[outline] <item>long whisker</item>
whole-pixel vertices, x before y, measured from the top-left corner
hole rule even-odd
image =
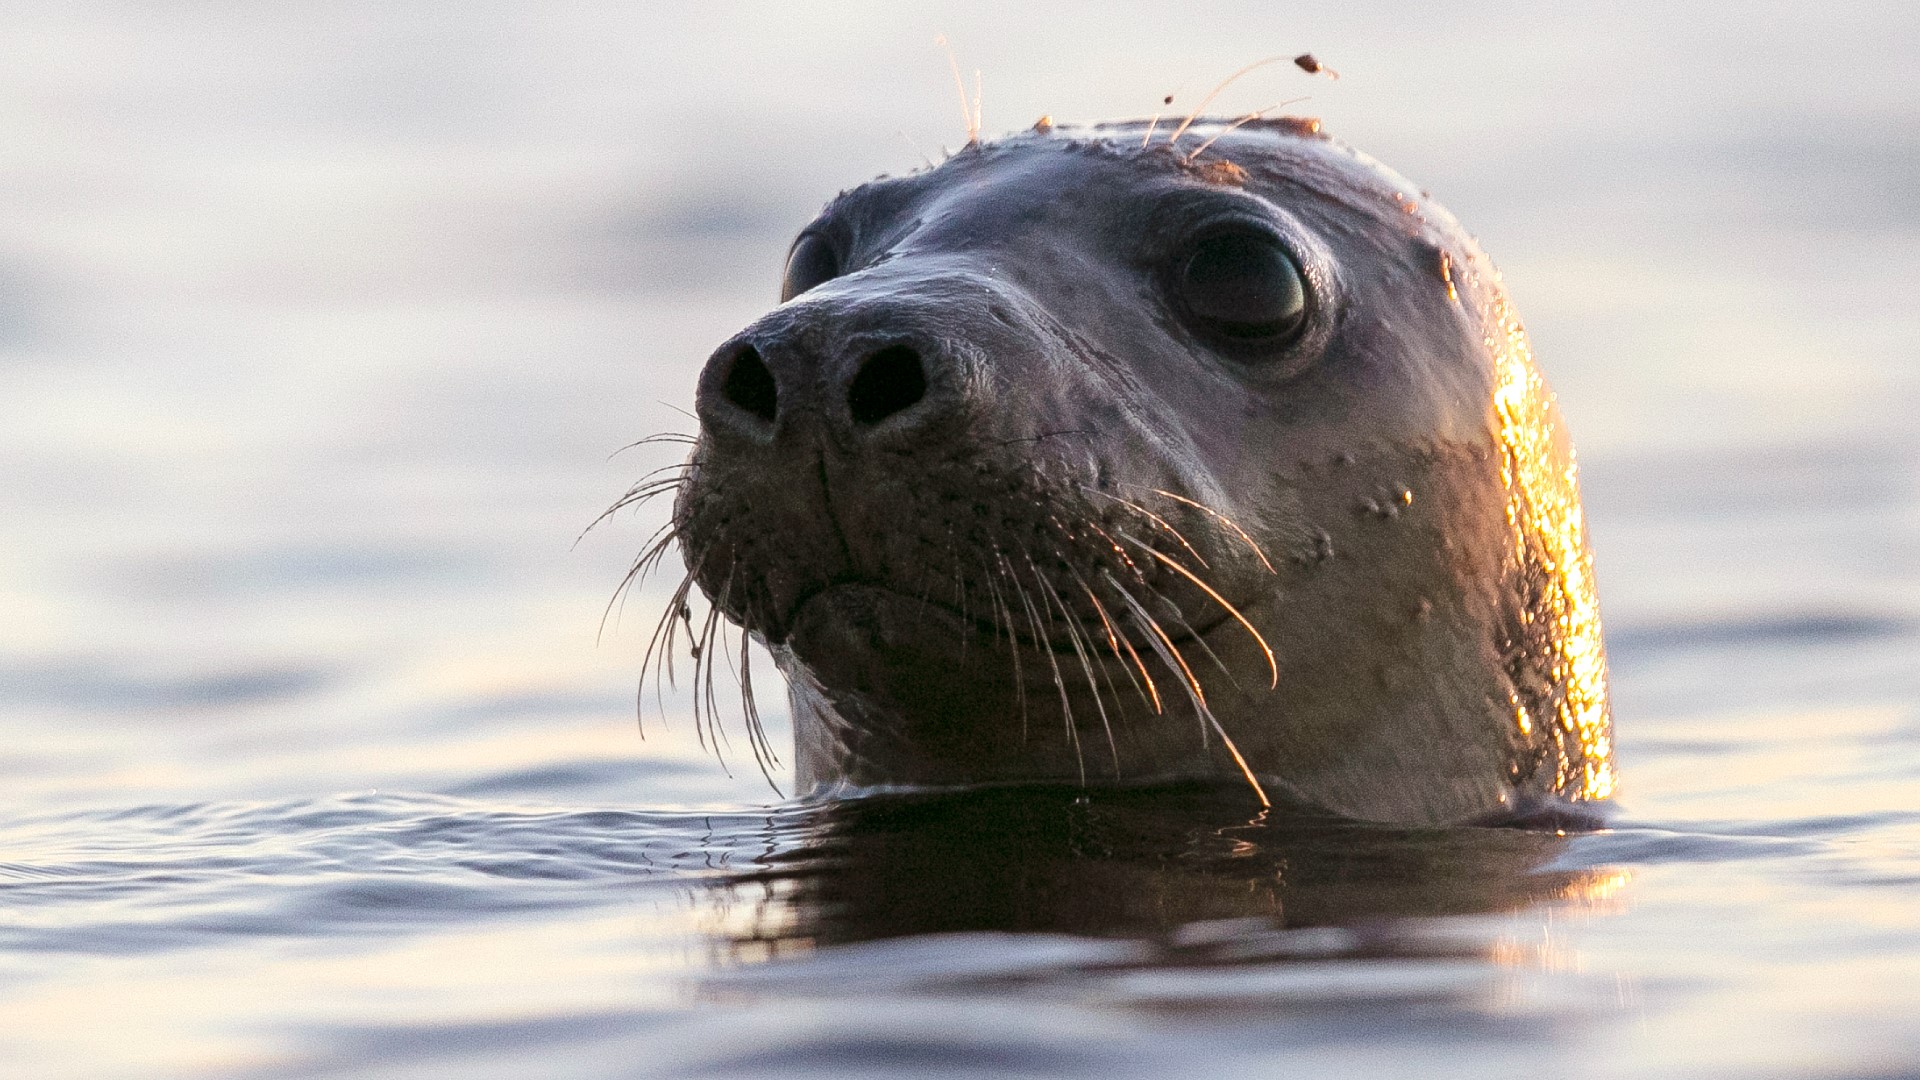
[[[1164,115],[1161,111],[1155,111],[1140,144],[1140,149],[1145,149],[1150,143],[1151,139]],[[1175,92],[1164,95],[1162,106],[1171,106],[1175,98],[1184,87],[1183,83],[1182,87],[1176,88]]]
[[[691,434],[679,432],[661,432],[622,446],[608,455],[609,461],[620,454],[642,446],[661,443],[675,443],[689,445],[696,445],[699,439]]]
[[[1091,521],[1087,521],[1087,528],[1106,540],[1111,550],[1122,563],[1140,580],[1145,580],[1146,574],[1133,560],[1124,547],[1113,535]]]
[[[1014,628],[1011,610],[994,580],[994,567],[988,567],[985,577],[993,601],[1000,611],[995,620],[997,625],[1004,628],[1009,647],[1009,654],[1013,667],[1017,701],[1021,719],[1023,744],[1028,737],[1029,715],[1023,667],[1020,655],[1022,645]],[[999,572],[1004,576],[1007,572],[1004,558],[996,547],[993,554],[999,563]]]
[[[1076,571],[1074,577],[1094,607],[1102,622],[1110,648],[1136,690],[1156,714],[1164,714],[1164,709],[1157,688],[1130,640],[1117,630],[1105,607],[1089,585]],[[1122,645],[1139,671],[1140,678],[1135,678],[1133,668],[1128,667],[1125,659],[1121,655]],[[1141,685],[1141,679],[1145,679],[1145,690]]]
[[[1177,561],[1146,544],[1131,537],[1127,537],[1147,553],[1178,573],[1203,591],[1230,615],[1241,624],[1261,649],[1270,667],[1270,688],[1277,688],[1278,676],[1277,661],[1274,653],[1263,636],[1240,611],[1203,580]]]
[[[656,705],[664,723],[667,714],[660,676],[662,657],[671,652],[674,635],[683,611],[685,600],[694,582],[696,570],[690,569],[675,589],[648,642],[641,665],[641,677],[636,694],[636,719],[644,716],[644,689],[650,670],[656,689]]]
[[[936,44],[945,50],[962,109],[969,146],[978,142],[979,130],[976,114],[970,104],[954,51],[943,33],[936,38]]]
[[[1156,112],[1152,117],[1148,126],[1139,145],[1141,149],[1145,149],[1150,143],[1151,139],[1157,128],[1161,118],[1161,114]]]
[[[960,642],[958,665],[961,669],[965,667],[970,640],[974,636],[975,624],[970,609],[966,575],[959,557],[953,527],[948,525],[948,558],[954,579],[956,602],[961,617]]]
[[[1204,568],[1211,569],[1205,559],[1184,536],[1180,531],[1159,515],[1132,501],[1086,485],[1080,485],[1083,491],[1109,499],[1148,518],[1152,523],[1166,531]]]
[[[655,647],[665,629],[667,624],[674,616],[673,610],[669,608],[663,612],[650,637],[641,667],[641,675],[637,685],[635,706],[636,724],[643,740],[645,738],[644,719],[644,690],[647,680],[648,663]],[[661,710],[664,725],[664,706]]]
[[[674,660],[674,643],[683,623],[690,642],[694,636],[688,599],[711,549],[701,553],[670,598],[667,607],[667,615],[664,621],[665,635],[653,668],[656,691],[656,703],[664,720],[666,713],[664,702],[664,690],[660,675],[663,667],[667,677],[664,685],[678,689]],[[694,731],[701,746],[706,747],[704,735],[696,722]],[[645,658],[643,658],[643,676],[645,668]]]
[[[1080,757],[1080,746],[1077,731],[1073,721],[1070,702],[1056,656],[1048,644],[1049,640],[1045,632],[1037,610],[1026,590],[1014,574],[1010,580],[1026,612],[1032,629],[1035,646],[1048,660],[1063,709],[1063,721],[1076,752],[1076,757]],[[1080,760],[1079,765],[1081,781],[1085,782],[1084,760]],[[1031,563],[1023,548],[1022,557]]]
[[[710,605],[697,640],[693,647],[694,671],[691,681],[696,729],[701,726],[702,718],[701,702],[703,691],[706,701],[704,720],[711,739],[715,756],[727,777],[733,777],[724,753],[731,748],[723,727],[717,722],[716,695],[714,689],[714,660],[712,647],[719,620],[720,604],[725,600],[725,589],[720,601]]]
[[[576,545],[593,529],[623,509],[640,505],[665,492],[675,490],[686,482],[691,463],[680,463],[655,469],[637,482],[613,504],[599,514],[584,528],[575,540]],[[657,474],[678,469],[678,475],[653,479]]]
[[[1278,573],[1275,568],[1261,548],[1245,530],[1225,515],[1209,506],[1172,492],[1156,488],[1151,490],[1156,494],[1169,498],[1203,512],[1221,523],[1237,535],[1260,560],[1270,573]]]
[[[1136,618],[1144,621],[1150,633],[1149,642],[1171,668],[1176,661],[1187,677],[1185,685],[1196,711],[1204,721],[1203,728],[1207,725],[1217,734],[1247,781],[1265,807],[1271,807],[1271,801],[1243,755],[1207,704],[1197,681],[1172,641],[1137,601],[1108,574],[1109,581],[1132,610]]]
[[[1043,591],[1043,599],[1049,599],[1059,612],[1073,648],[1079,659],[1112,755],[1115,780],[1120,778],[1121,768],[1112,727],[1093,670],[1078,621],[1070,613],[1055,587],[1029,558],[1028,563]]]
[[[1044,646],[1045,638],[1033,609],[1033,602],[1021,584],[1019,575],[1014,575],[1014,565],[995,549],[995,554],[1000,560],[1000,571],[1027,613],[1027,624],[1033,631],[1033,648],[1046,654],[1047,661],[1052,661],[1052,651]],[[1020,632],[1014,625],[1014,613],[1008,610],[1006,628],[1014,640],[1014,649],[1017,654],[1021,647]],[[1020,742],[1027,740],[1027,712],[1025,708],[1025,698],[1021,698],[1020,729]],[[1054,664],[1054,682],[1060,682],[1060,667]]]
[[[1102,571],[1104,575],[1134,616],[1150,634],[1148,642],[1167,666],[1182,675],[1184,687],[1197,704],[1202,706],[1206,704],[1204,690],[1172,639],[1137,599],[1108,572]]]
[[[1095,635],[1091,627],[1084,627],[1076,617],[1073,622],[1086,646],[1088,655],[1098,669],[1108,691],[1115,700],[1116,711],[1120,709],[1122,698],[1112,677],[1106,657],[1102,655],[1094,641]],[[1095,608],[1102,620],[1109,649],[1113,654],[1113,658],[1145,704],[1151,705],[1133,672],[1118,649],[1117,636],[1096,599]],[[1088,591],[1079,575],[1069,567],[1068,571],[1084,591]],[[1062,611],[1066,610],[1064,599],[1056,587],[1055,598]]]
[[[653,479],[667,473],[677,471],[684,471],[692,468],[693,463],[690,459],[670,463],[657,467],[644,474],[631,485],[627,494],[630,495],[644,487]]]
[[[1208,641],[1189,621],[1179,605],[1152,585],[1142,582],[1139,586],[1165,610],[1167,619],[1178,627],[1182,640],[1198,648],[1235,689],[1241,688],[1235,673],[1221,658]]]
[[[677,533],[672,522],[668,522],[655,532],[615,589],[604,610],[596,634],[596,646],[601,642],[609,617],[617,619],[616,606],[623,612],[625,598],[633,587],[642,583],[677,537]]]
[[[752,688],[750,653],[751,636],[743,626],[740,630],[739,668],[738,673],[743,718],[749,734],[749,745],[753,748],[756,762],[764,778],[777,795],[784,798],[785,794],[771,774],[770,768],[780,768],[780,761],[765,733]]]
[[[654,478],[638,482],[584,528],[581,533],[582,537],[594,527],[621,510],[641,505],[662,493],[676,489],[687,479],[688,466],[683,465],[665,467],[679,471],[677,475]]]
[[[1273,804],[1235,742],[1209,710],[1206,716],[1245,778],[1256,794],[1264,808],[1270,808]]]

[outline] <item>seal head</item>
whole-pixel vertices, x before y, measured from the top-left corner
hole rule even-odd
[[[1054,780],[1084,783],[1241,776],[1269,796],[1379,821],[1434,822],[1497,816],[1540,801],[1604,799],[1613,783],[1604,653],[1570,445],[1495,271],[1456,222],[1403,178],[1297,120],[1192,126],[1176,146],[1141,125],[1055,126],[967,149],[919,175],[877,180],[837,197],[792,246],[780,305],[721,346],[703,370],[696,399],[701,431],[676,498],[674,525],[693,580],[724,615],[766,645],[788,678],[802,790]]]

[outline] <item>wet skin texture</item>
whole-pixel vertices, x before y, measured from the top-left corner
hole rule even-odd
[[[675,529],[694,583],[767,648],[789,678],[802,791],[1023,781],[1104,783],[1240,776],[1267,795],[1353,817],[1411,823],[1488,819],[1608,796],[1613,782],[1604,657],[1569,443],[1493,268],[1455,221],[1402,178],[1297,120],[1241,126],[1194,154],[1220,127],[1198,124],[1176,146],[1136,125],[1046,129],[967,149],[923,174],[875,181],[837,197],[795,243],[783,303],[716,350],[697,389],[701,432],[676,498]]]

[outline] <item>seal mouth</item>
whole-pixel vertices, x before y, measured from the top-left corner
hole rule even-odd
[[[951,626],[983,640],[1008,639],[1015,648],[1044,650],[1063,657],[1075,655],[1085,642],[1106,640],[1109,632],[1117,633],[1126,644],[1142,650],[1152,647],[1145,639],[1138,639],[1124,626],[1112,626],[1108,620],[1077,618],[1067,624],[1056,614],[1044,620],[1043,628],[1060,628],[1061,638],[1036,635],[1034,626],[1021,627],[1016,621],[982,618],[980,613],[925,594],[908,593],[885,582],[860,579],[842,579],[824,583],[801,593],[780,621],[786,638],[791,638],[793,630],[812,608],[857,596],[891,605],[918,607],[920,614],[933,613]],[[1231,619],[1222,614],[1202,622],[1186,621],[1184,625],[1166,630],[1166,642],[1176,648],[1206,637]]]

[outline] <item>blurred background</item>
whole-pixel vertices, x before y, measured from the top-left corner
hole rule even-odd
[[[1913,417],[1920,414],[1920,8],[1894,1],[1820,4],[1023,4],[129,3],[71,1],[0,5],[0,816],[39,822],[142,806],[309,799],[374,790],[503,802],[746,807],[775,799],[749,765],[723,774],[680,722],[635,733],[633,686],[662,592],[643,590],[597,635],[608,598],[665,507],[580,530],[673,447],[614,451],[653,432],[689,430],[693,377],[711,348],[773,303],[786,243],[829,196],[878,174],[909,171],[966,141],[941,33],[967,73],[981,71],[986,131],[1153,113],[1170,92],[1178,111],[1249,60],[1311,50],[1342,78],[1312,78],[1284,63],[1253,73],[1217,100],[1224,115],[1307,94],[1293,109],[1418,181],[1468,225],[1501,267],[1577,437],[1609,633],[1628,808],[1714,819],[1907,811],[1915,804],[1920,508]],[[26,965],[16,1017],[89,1015],[80,988]],[[1914,825],[1874,836],[1912,889]],[[28,831],[0,859],[57,861]],[[156,993],[171,976],[156,968],[126,983]]]

